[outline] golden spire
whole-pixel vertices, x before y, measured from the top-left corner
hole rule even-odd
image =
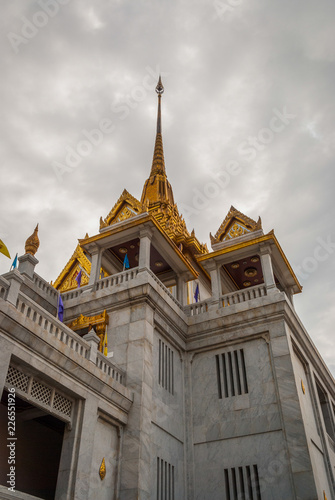
[[[164,87],[160,76],[156,88],[156,92],[158,96],[157,128],[154,152],[151,170],[149,179],[145,182],[142,193],[141,202],[147,209],[148,204],[151,205],[164,203],[167,204],[174,205],[172,189],[167,179],[165,167],[162,136],[161,115],[161,98],[164,91]]]
[[[26,240],[25,245],[25,253],[28,254],[35,255],[38,249],[40,244],[38,236],[38,223],[32,235]]]
[[[156,174],[166,175],[163,148],[162,134],[161,117],[161,98],[164,91],[164,87],[161,80],[161,76],[159,76],[159,80],[156,88],[156,92],[158,95],[158,102],[157,123],[156,138],[152,165],[150,177]]]

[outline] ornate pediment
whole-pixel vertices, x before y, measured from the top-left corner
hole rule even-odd
[[[100,229],[107,227],[115,223],[120,222],[127,219],[135,216],[143,212],[143,207],[141,203],[126,190],[124,189],[123,193],[118,200],[105,219],[100,218]]]
[[[103,343],[107,325],[109,324],[109,315],[105,309],[102,313],[94,316],[85,316],[81,315],[66,325],[74,331],[80,333],[80,332],[87,333],[86,331],[93,327],[94,327],[97,335],[100,339],[99,350],[103,353]]]
[[[56,289],[63,293],[64,292],[72,289],[77,288],[78,284],[76,278],[80,271],[82,271],[81,286],[88,284],[91,267],[91,263],[89,259],[88,259],[80,245],[78,244],[73,254],[64,268],[56,280],[53,285]]]
[[[240,212],[232,206],[231,206],[230,210],[214,236],[210,232],[211,245],[215,244],[235,238],[258,230],[262,228],[261,223],[260,217],[257,222]]]

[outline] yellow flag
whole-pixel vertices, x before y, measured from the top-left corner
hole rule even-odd
[[[107,338],[107,332],[105,332],[105,334],[103,346],[103,352],[106,357],[108,353]]]
[[[0,253],[1,253],[8,257],[9,258],[11,258],[8,250],[6,246],[3,242],[4,241],[0,240]]]

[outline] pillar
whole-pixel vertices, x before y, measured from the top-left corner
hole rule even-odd
[[[103,249],[99,248],[96,249],[96,250],[92,252],[92,259],[90,276],[89,281],[89,285],[93,285],[99,280],[100,274],[101,264],[101,260]]]
[[[145,268],[150,269],[150,254],[152,234],[154,234],[149,229],[145,229],[140,232],[140,238],[139,257],[139,261],[138,265],[139,269],[140,270]]]
[[[271,251],[268,247],[263,250],[261,250],[261,255],[260,253],[262,269],[263,273],[264,283],[266,287],[268,292],[277,291],[273,270],[271,256]]]
[[[220,275],[221,266],[216,263],[217,262],[211,261],[213,262],[210,262],[207,268],[209,270],[211,279],[212,297],[212,299],[216,301],[219,300],[220,296],[222,295],[221,274]]]
[[[87,341],[90,345],[90,347],[89,360],[94,363],[95,366],[96,364],[98,347],[100,342],[100,338],[98,337],[93,329],[91,329],[87,334],[83,336],[83,339]]]
[[[39,262],[33,255],[29,254],[24,254],[26,255],[21,256],[18,258],[19,264],[18,269],[21,274],[25,275],[31,279],[33,279],[34,271],[35,267],[38,263]]]
[[[7,297],[6,300],[16,307],[19,291],[20,293],[21,284],[23,283],[24,279],[20,272],[16,269],[14,269],[14,270],[10,272],[5,274],[3,277],[9,282],[10,286],[7,293]]]
[[[187,295],[186,282],[187,278],[184,273],[182,273],[177,275],[177,299],[180,303],[183,306],[187,305]]]

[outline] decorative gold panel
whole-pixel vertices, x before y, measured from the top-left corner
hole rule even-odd
[[[103,347],[106,329],[106,328],[109,323],[109,316],[105,310],[101,314],[93,316],[85,316],[81,314],[78,318],[67,324],[68,327],[74,331],[78,331],[87,328],[95,326],[97,335],[100,339],[99,347],[99,351],[103,353]]]

